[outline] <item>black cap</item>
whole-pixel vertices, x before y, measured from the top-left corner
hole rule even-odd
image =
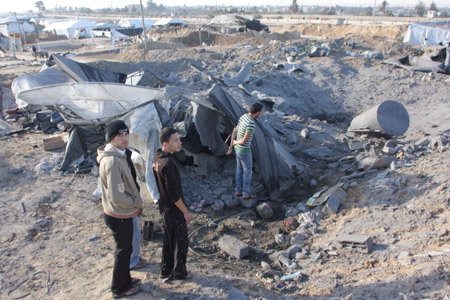
[[[129,134],[129,130],[127,126],[123,120],[115,120],[108,124],[107,129],[107,134],[108,142],[110,142],[115,136],[124,132],[128,132]]]

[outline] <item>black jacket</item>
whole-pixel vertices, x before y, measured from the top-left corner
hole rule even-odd
[[[158,189],[160,194],[160,198],[158,202],[160,211],[178,209],[174,203],[178,201],[181,198],[184,202],[181,180],[179,170],[176,162],[172,155],[168,152],[164,152],[160,149],[156,151],[155,157],[153,163],[153,167],[156,180],[158,185]]]

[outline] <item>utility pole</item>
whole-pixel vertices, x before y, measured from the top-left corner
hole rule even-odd
[[[373,18],[372,19],[372,23],[376,22],[374,21],[376,6],[376,0],[374,0],[374,3],[372,16]]]
[[[144,48],[146,52],[147,50],[147,37],[145,31],[144,13],[143,9],[142,0],[140,0],[141,13],[142,21],[143,30],[144,40]]]
[[[23,47],[25,43],[25,33],[23,32],[22,31],[21,25],[19,21],[18,20],[16,12],[14,12],[15,17],[18,27],[20,35],[22,46]]]

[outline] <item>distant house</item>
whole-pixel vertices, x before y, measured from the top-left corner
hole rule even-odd
[[[437,11],[433,10],[429,10],[427,14],[427,18],[435,18],[437,15]]]
[[[97,25],[86,18],[81,18],[79,19],[53,22],[44,28],[44,31],[49,31],[54,33],[58,35],[65,35],[68,39],[77,38],[87,38],[91,37],[91,31],[97,27]]]
[[[136,18],[132,19],[123,19],[117,24],[121,27],[126,28],[143,28],[142,21],[142,19]],[[144,21],[145,29],[149,29],[153,26],[154,22],[152,19],[145,18]]]
[[[186,23],[182,20],[178,18],[168,18],[166,19],[160,19],[156,21],[153,25],[153,26],[158,27],[182,27],[186,25]]]

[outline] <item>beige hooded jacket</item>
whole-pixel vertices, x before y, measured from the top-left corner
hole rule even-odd
[[[112,149],[104,148],[108,145],[104,145],[97,150],[98,154],[97,160],[100,165],[99,174],[102,190],[102,203],[105,214],[121,219],[128,218],[137,215],[138,212],[142,205],[142,199],[133,178],[125,156]]]

